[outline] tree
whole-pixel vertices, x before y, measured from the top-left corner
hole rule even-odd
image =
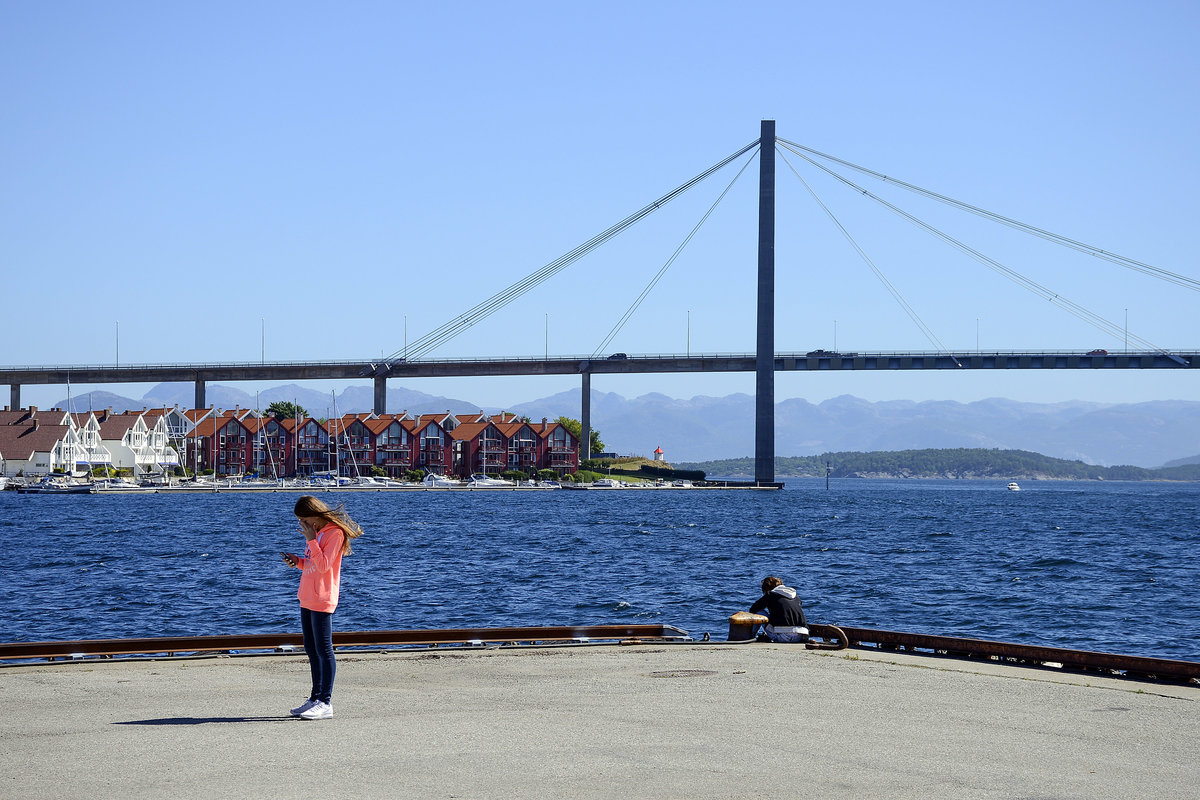
[[[308,411],[301,406],[295,403],[288,401],[275,401],[266,408],[268,413],[273,412],[277,419],[293,418],[297,417],[304,418],[308,417]]]
[[[577,441],[581,441],[582,423],[578,420],[560,415],[555,421],[562,426],[575,437]],[[590,451],[593,455],[604,451],[604,445],[596,429],[590,431]]]

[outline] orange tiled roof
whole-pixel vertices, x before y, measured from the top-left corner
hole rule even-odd
[[[563,426],[559,423],[555,422],[548,422],[543,431],[541,422],[533,426],[536,433],[543,439],[548,438],[554,431]],[[567,429],[567,435],[570,441],[575,441],[577,438]]]
[[[215,421],[211,416],[201,421],[194,426],[192,430],[187,433],[185,437],[196,439],[210,437],[213,435]]]
[[[373,434],[377,435],[381,434],[385,431],[394,423],[399,424],[407,430],[411,430],[398,415],[388,414],[375,419],[367,420],[362,422]]]
[[[422,414],[415,421],[415,430],[422,430],[430,424],[434,424],[443,429],[442,421],[446,419],[447,414],[438,414],[434,415],[428,414]]]
[[[199,422],[194,429],[186,435],[190,438],[210,437],[220,430],[226,430],[228,435],[230,431],[239,434],[247,428],[242,421],[229,417],[210,417]]]
[[[533,424],[521,421],[511,421],[497,425],[497,427],[506,437],[511,438],[524,428],[527,427],[536,434],[536,429]]]
[[[464,441],[471,441],[479,437],[482,432],[490,426],[495,426],[490,422],[467,422],[459,425],[452,431],[447,432],[452,439]]]

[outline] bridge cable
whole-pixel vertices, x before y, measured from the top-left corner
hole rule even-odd
[[[934,200],[1039,237],[1043,239],[1142,273],[1188,289],[1200,291],[1200,280],[1195,279],[1104,250],[954,199],[821,152],[783,139],[778,139],[779,143],[798,155],[800,150],[840,164],[883,181]]]
[[[801,153],[796,154],[859,192],[978,261],[986,266],[1063,309],[1080,319],[1108,334],[1119,337],[1123,334],[1123,329],[1115,323],[1111,322],[1016,271],[985,255],[852,182]],[[1140,337],[1131,335],[1141,346],[1176,360],[1180,360],[1166,350]]]
[[[792,152],[858,192],[880,204],[922,229],[971,257],[996,272],[1060,307],[1083,321],[1104,332],[1119,338],[1125,332],[1122,327],[1079,305],[1015,270],[991,258],[858,185],[808,156],[789,147]],[[1183,363],[1182,359],[1140,337],[1129,334],[1141,346]]]
[[[753,160],[751,155],[745,162],[733,178],[667,261],[654,276],[617,322],[605,338],[591,355],[594,359],[600,355],[624,326],[697,233],[742,175]]]
[[[798,180],[803,184],[815,201],[825,212],[891,295],[914,323],[935,348],[949,356],[959,367],[963,366],[958,360],[922,319],[916,311],[907,301],[867,254],[808,183],[799,173],[780,149],[780,156]]]
[[[407,357],[413,359],[421,357],[511,302],[596,249],[607,241],[746,153],[758,147],[760,140],[755,140],[703,172],[584,243],[418,339],[407,347]],[[396,351],[384,361],[392,361],[406,352],[402,349]]]

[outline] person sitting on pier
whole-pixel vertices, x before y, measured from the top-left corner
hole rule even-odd
[[[801,602],[795,589],[784,585],[780,577],[768,576],[763,580],[761,586],[764,595],[749,608],[750,613],[761,613],[765,610],[769,621],[764,627],[760,639],[764,636],[766,641],[785,643],[799,643],[807,641],[808,633],[807,623]]]

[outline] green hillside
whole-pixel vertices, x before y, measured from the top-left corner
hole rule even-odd
[[[825,477],[828,464],[830,477],[889,478],[1008,479],[1135,480],[1167,480],[1190,481],[1200,480],[1200,463],[1153,469],[1130,466],[1099,467],[1075,461],[1052,458],[1030,451],[958,448],[868,452],[842,452],[803,457],[776,457],[775,470],[777,479],[792,477]],[[751,478],[754,471],[753,457],[675,464],[678,469],[701,470],[711,477]]]

